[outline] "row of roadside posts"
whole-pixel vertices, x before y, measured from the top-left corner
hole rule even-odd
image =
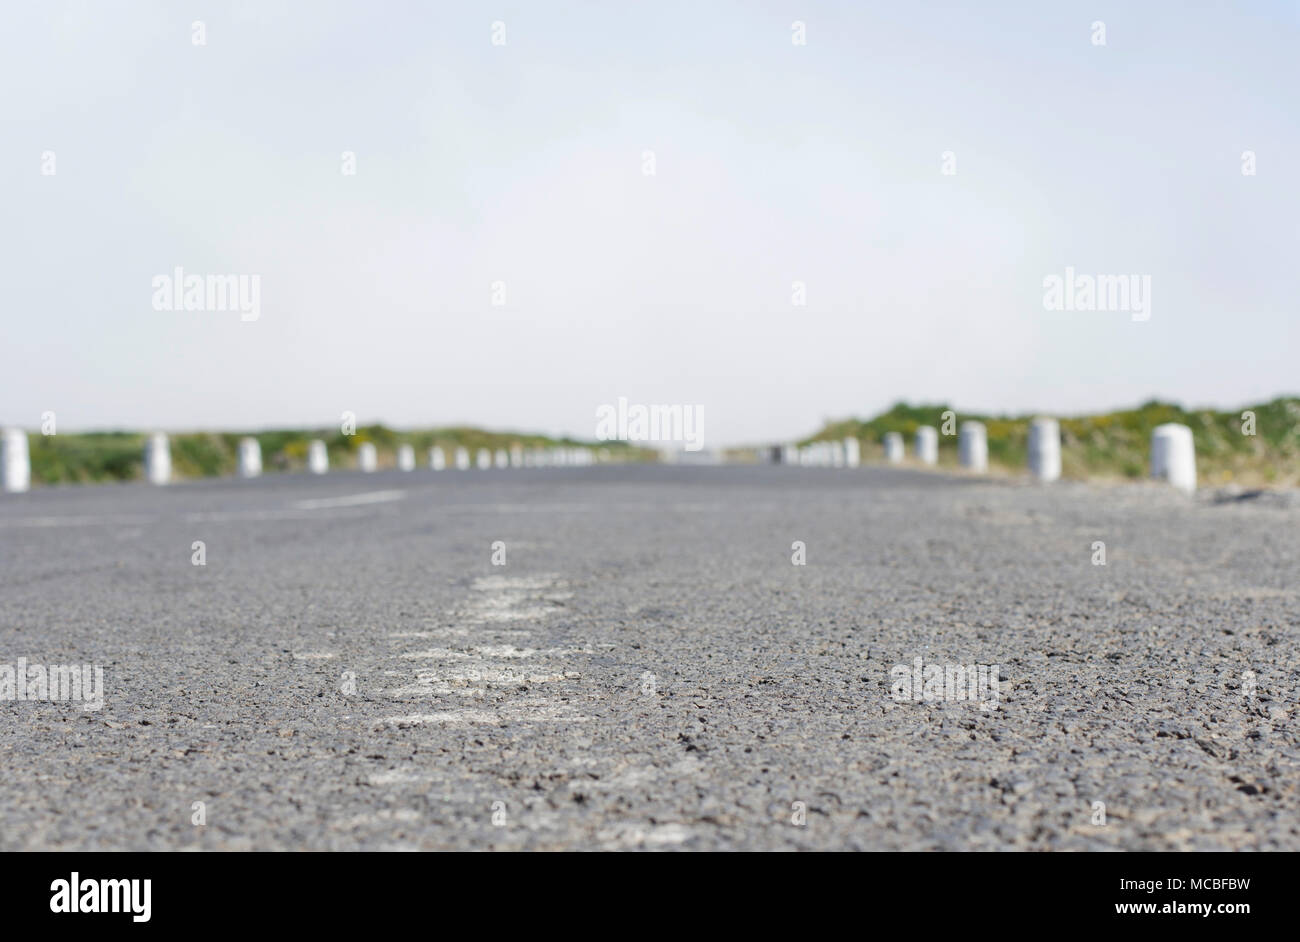
[[[586,447],[526,448],[517,444],[509,449],[479,448],[473,456],[465,446],[449,450],[437,445],[429,448],[426,465],[430,470],[577,467],[596,464],[596,452]],[[1150,475],[1190,494],[1196,490],[1195,446],[1189,426],[1169,422],[1154,428],[1151,439]],[[809,467],[860,467],[861,442],[851,438],[782,446],[776,451],[781,463]],[[1030,423],[1027,446],[1027,470],[1037,480],[1050,483],[1061,476],[1061,441],[1059,423],[1051,418],[1037,418]],[[9,427],[0,434],[0,490],[20,493],[30,488],[31,474],[27,432]],[[959,466],[973,473],[984,473],[988,467],[987,433],[983,422],[965,421],[958,430]],[[144,477],[152,484],[168,484],[173,477],[169,438],[165,433],[155,433],[147,438],[144,450]],[[917,427],[913,442],[914,461],[926,467],[937,464],[939,436],[934,426]],[[242,478],[256,478],[262,473],[261,447],[255,438],[245,437],[238,444],[237,475]],[[330,461],[325,441],[313,440],[307,448],[307,469],[315,475],[329,472]],[[907,459],[902,433],[888,432],[881,438],[886,463],[898,465]],[[355,468],[366,473],[378,470],[378,453],[373,443],[363,441],[355,450]],[[417,466],[414,447],[403,443],[396,451],[396,469],[413,472]]]
[[[1151,441],[1150,474],[1153,479],[1163,480],[1188,494],[1196,490],[1195,448],[1191,428],[1180,423],[1165,423],[1153,429]],[[854,437],[843,440],[818,441],[801,446],[791,444],[779,447],[775,454],[781,464],[809,467],[858,467],[861,462],[861,443]],[[1027,444],[1027,470],[1037,481],[1050,482],[1061,477],[1061,435],[1058,420],[1038,417],[1029,424]],[[973,420],[962,423],[958,430],[958,461],[962,468],[974,474],[988,471],[988,449],[987,430],[983,423]],[[934,426],[922,426],[916,429],[913,439],[913,461],[924,466],[934,466],[938,463],[939,433]],[[885,463],[901,466],[906,460],[905,440],[900,432],[886,432],[881,439]]]

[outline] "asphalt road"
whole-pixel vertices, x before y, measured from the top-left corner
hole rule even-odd
[[[1300,505],[1280,497],[1218,503],[1156,486],[1035,485],[885,469],[602,468],[275,476],[255,480],[46,489],[0,498],[0,664],[103,666],[104,703],[0,701],[0,849],[724,849],[1300,849],[1300,763],[1295,702],[1300,683]],[[971,700],[898,701],[894,666],[908,676],[918,656],[927,665],[997,665],[1001,684]],[[194,541],[205,543],[206,566],[193,565]],[[806,566],[791,563],[796,540],[805,544]]]

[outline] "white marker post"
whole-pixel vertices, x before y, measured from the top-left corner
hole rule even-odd
[[[1030,423],[1028,438],[1028,463],[1031,474],[1039,481],[1048,482],[1057,480],[1061,473],[1061,449],[1059,423],[1054,419],[1048,418],[1037,418]]]
[[[376,471],[377,465],[377,452],[374,444],[369,442],[363,442],[358,446],[357,453],[357,466],[360,471],[368,473]]]
[[[238,447],[238,476],[242,478],[253,478],[259,476],[262,471],[262,464],[260,444],[255,438],[247,437],[240,440]]]
[[[396,456],[397,466],[399,470],[408,472],[414,470],[416,465],[415,454],[413,447],[409,444],[403,444],[398,447]]]
[[[903,462],[905,455],[905,445],[903,437],[900,432],[892,431],[886,433],[883,437],[884,454],[887,461],[892,464],[897,464]]]
[[[936,428],[929,426],[921,426],[916,430],[915,441],[915,454],[918,460],[927,465],[936,465],[938,456],[938,434]]]
[[[988,459],[987,432],[983,423],[974,420],[963,422],[959,430],[958,442],[959,462],[964,469],[979,473],[987,471]]]
[[[1196,474],[1194,440],[1192,432],[1188,426],[1177,423],[1165,423],[1153,429],[1151,444],[1151,477],[1158,479],[1163,479],[1176,488],[1190,494],[1196,491]]]
[[[3,453],[0,457],[0,486],[5,492],[14,493],[26,492],[30,486],[30,460],[27,436],[23,430],[15,428],[6,428],[0,441],[0,449]]]
[[[485,470],[492,468],[492,455],[490,451],[485,448],[478,449],[476,462],[479,469]]]
[[[860,443],[856,438],[850,437],[845,439],[843,445],[846,465],[851,468],[856,468],[860,466],[861,456]]]
[[[157,485],[164,485],[170,482],[172,474],[169,440],[165,433],[155,433],[147,439],[144,452],[144,467],[146,480],[150,483]]]
[[[455,468],[458,470],[467,470],[471,467],[470,454],[467,448],[463,447],[458,447],[455,451]]]
[[[310,442],[308,449],[308,470],[314,474],[323,474],[327,473],[329,465],[328,451],[325,442],[318,439]]]
[[[432,446],[429,452],[429,467],[433,470],[444,470],[446,467],[446,459],[445,454],[442,448],[437,446]]]

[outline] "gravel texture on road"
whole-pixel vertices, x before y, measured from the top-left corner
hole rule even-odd
[[[1300,505],[1281,494],[1221,501],[1157,486],[1036,485],[905,470],[647,466],[355,474],[46,489],[0,498],[0,664],[103,666],[104,704],[0,700],[0,849],[1098,849],[1300,849],[1300,761],[1295,702],[1300,683]],[[976,699],[898,700],[894,667],[910,672],[919,657],[925,665],[997,665],[1000,687]],[[192,564],[200,540],[207,564]]]

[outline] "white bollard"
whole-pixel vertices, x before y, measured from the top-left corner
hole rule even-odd
[[[885,433],[883,437],[884,454],[887,461],[892,464],[902,463],[905,456],[905,446],[903,437],[900,432],[893,431]]]
[[[492,468],[492,454],[487,448],[480,448],[477,453],[476,462],[478,468],[486,470]]]
[[[937,463],[938,453],[938,434],[936,428],[929,426],[921,426],[916,430],[915,439],[915,454],[918,460],[927,465],[933,465]]]
[[[471,467],[470,454],[467,448],[463,447],[458,447],[455,451],[455,467],[459,470],[467,470]]]
[[[1040,481],[1047,482],[1058,480],[1061,473],[1061,448],[1059,424],[1054,418],[1037,418],[1030,423],[1028,438],[1028,463],[1031,474]]]
[[[432,446],[429,452],[429,465],[432,470],[444,470],[446,467],[446,459],[445,454],[442,448],[437,446]]]
[[[28,442],[26,434],[23,430],[15,428],[4,429],[0,447],[3,453],[0,457],[0,486],[5,492],[18,493],[27,491],[30,486],[30,459]]]
[[[396,458],[398,470],[403,471],[414,471],[416,464],[415,455],[413,447],[409,444],[403,444],[398,447]]]
[[[145,445],[144,460],[145,475],[148,482],[157,485],[164,485],[170,482],[172,475],[170,450],[168,437],[162,433],[155,433],[148,438]]]
[[[987,432],[983,423],[974,420],[963,422],[959,430],[958,442],[959,462],[964,469],[980,473],[987,471],[988,459]]]
[[[309,443],[308,454],[308,470],[314,474],[323,474],[328,471],[329,463],[328,452],[325,442],[321,440],[314,440]]]
[[[369,442],[364,442],[359,445],[357,452],[357,468],[363,472],[374,472],[377,467],[377,452],[374,444]]]
[[[846,465],[851,468],[855,468],[860,466],[861,459],[860,442],[855,438],[850,437],[845,439],[843,445]]]
[[[1196,473],[1194,440],[1192,432],[1188,426],[1177,423],[1165,423],[1153,429],[1151,444],[1151,477],[1162,480],[1189,494],[1196,490]]]
[[[238,476],[242,478],[251,478],[259,476],[262,471],[262,465],[260,444],[255,438],[247,437],[240,440],[238,447]]]

